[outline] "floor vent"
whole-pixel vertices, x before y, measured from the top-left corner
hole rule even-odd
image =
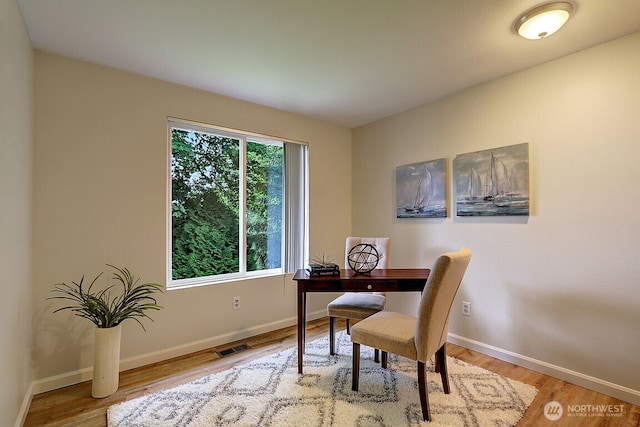
[[[241,344],[241,345],[230,348],[217,351],[217,354],[221,357],[225,357],[251,348],[248,344]]]

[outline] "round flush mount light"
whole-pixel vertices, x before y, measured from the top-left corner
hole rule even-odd
[[[573,4],[566,2],[555,2],[541,5],[529,10],[521,15],[515,22],[514,27],[519,35],[527,39],[537,40],[545,38],[551,35],[560,29],[568,20],[573,10]]]

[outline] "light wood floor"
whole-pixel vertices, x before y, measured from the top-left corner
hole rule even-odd
[[[215,351],[240,344],[233,343],[127,371],[121,373],[119,389],[115,394],[103,399],[92,399],[91,394],[91,383],[87,382],[34,396],[26,421],[24,426],[106,426],[106,409],[117,403],[188,382],[207,375],[227,369],[237,364],[296,345],[296,327],[289,327],[241,341],[250,344],[251,349],[223,358],[219,357]],[[597,426],[640,426],[640,407],[568,383],[449,343],[447,347],[448,355],[510,378],[533,385],[539,389],[538,395],[517,426],[580,426],[584,427]],[[565,417],[553,422],[546,419],[543,412],[544,405],[550,401],[557,401],[565,407],[569,405],[623,405],[624,416],[613,418],[591,416],[576,418]],[[312,340],[328,332],[328,318],[307,323],[307,340]],[[338,322],[338,327],[343,328],[343,324]]]

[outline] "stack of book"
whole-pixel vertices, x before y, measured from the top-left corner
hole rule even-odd
[[[340,276],[340,269],[338,265],[334,263],[318,264],[320,263],[310,263],[307,269],[310,276]]]

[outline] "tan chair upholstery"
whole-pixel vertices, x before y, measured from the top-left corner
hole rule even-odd
[[[457,252],[442,254],[434,263],[421,298],[417,317],[401,313],[382,311],[358,322],[351,328],[351,339],[353,343],[353,356],[352,389],[357,392],[359,380],[360,344],[382,350],[382,367],[387,368],[387,353],[393,353],[417,361],[419,390],[421,404],[424,420],[431,421],[426,384],[426,362],[435,354],[435,370],[441,375],[444,392],[450,394],[446,363],[446,343],[448,331],[448,318],[453,301],[471,258],[470,248],[463,248]]]
[[[346,293],[332,301],[327,307],[327,313],[330,319],[330,354],[335,355],[335,319],[338,317],[346,319],[347,325],[347,332],[350,333],[350,323],[349,319],[356,319],[361,320],[384,309],[386,297],[384,293]],[[349,251],[356,245],[363,243],[370,244],[375,247],[379,255],[379,259],[376,269],[385,269],[389,267],[390,238],[347,237],[345,244],[345,269],[349,269],[348,258]]]

